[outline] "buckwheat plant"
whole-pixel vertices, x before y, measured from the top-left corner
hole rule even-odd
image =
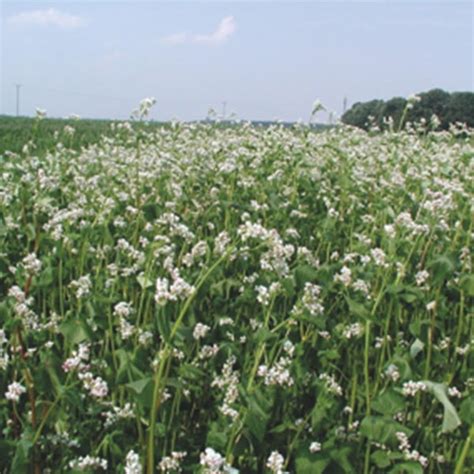
[[[441,133],[429,124],[405,124],[367,133],[341,124],[319,133],[309,125],[257,127],[247,123],[173,123],[158,127],[146,122],[155,100],[144,99],[130,122],[117,123],[101,139],[80,149],[69,146],[77,132],[59,133],[51,150],[37,147],[46,119],[40,110],[32,138],[20,152],[0,155],[0,394],[0,472],[27,473],[55,472],[340,473],[467,473],[473,464],[474,410],[473,353],[474,277],[471,270],[474,229],[474,131],[458,124]],[[311,117],[324,109],[317,101]]]

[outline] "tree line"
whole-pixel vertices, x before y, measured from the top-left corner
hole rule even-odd
[[[425,120],[435,124],[437,129],[447,130],[451,123],[459,122],[464,123],[470,127],[474,127],[474,92],[456,92],[450,93],[440,89],[434,89],[409,98],[395,97],[387,101],[381,100],[373,100],[366,102],[357,102],[348,110],[344,113],[341,119],[343,123],[355,126],[367,130],[375,125],[383,130],[388,128],[392,122],[395,129],[402,122],[419,122]]]

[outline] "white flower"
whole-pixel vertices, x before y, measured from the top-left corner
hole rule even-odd
[[[125,474],[142,474],[142,464],[141,466],[139,455],[132,450],[130,450],[127,455],[126,458]]]
[[[27,273],[31,275],[37,275],[40,271],[42,266],[41,262],[37,257],[35,253],[32,253],[28,255],[22,260],[22,264]]]
[[[100,377],[94,378],[92,373],[88,372],[78,374],[79,379],[82,380],[85,389],[89,391],[90,395],[96,398],[103,398],[107,396],[108,392],[108,386],[106,382]]]
[[[319,376],[319,380],[323,380],[328,391],[338,396],[342,396],[343,392],[342,388],[335,380],[334,376],[331,376],[325,373],[324,373]]]
[[[98,457],[88,456],[82,457],[82,456],[76,459],[69,462],[69,467],[76,470],[83,471],[97,470],[98,469],[107,470],[108,464],[107,460]]]
[[[351,270],[347,267],[343,266],[340,271],[340,273],[335,275],[334,277],[334,281],[336,282],[340,282],[346,287],[347,287],[351,284],[352,280],[352,274]]]
[[[312,442],[310,445],[309,450],[311,453],[315,453],[321,451],[321,443],[317,442]]]
[[[320,298],[321,288],[320,286],[307,282],[305,285],[303,295],[301,301],[302,307],[308,311],[310,315],[314,317],[322,315],[324,311],[324,307]],[[293,310],[297,315],[298,311],[298,306]]]
[[[89,275],[86,275],[81,277],[77,280],[75,280],[70,283],[70,287],[74,289],[76,292],[76,297],[79,299],[85,296],[89,295],[90,291],[92,287],[92,283],[90,279]]]
[[[356,338],[362,334],[363,330],[363,326],[359,323],[355,323],[346,327],[343,332],[343,336],[347,339]]]
[[[397,366],[393,364],[390,364],[385,371],[385,376],[392,380],[394,382],[395,382],[400,378],[400,374],[399,370]]]
[[[207,474],[214,474],[221,473],[224,465],[225,460],[222,455],[215,451],[211,448],[206,448],[204,453],[200,453],[200,463],[204,468],[204,472]]]
[[[130,303],[124,302],[120,302],[114,306],[114,315],[118,316],[119,317],[128,317],[131,313],[131,307]]]
[[[283,474],[284,458],[278,451],[273,451],[270,455],[267,460],[266,467],[267,467],[275,474]]]
[[[427,386],[422,382],[421,381],[417,382],[411,381],[407,382],[403,384],[402,392],[404,396],[409,396],[413,397],[420,391],[425,391],[427,390]]]
[[[167,302],[167,301],[171,299],[171,296],[169,292],[169,283],[168,279],[164,278],[158,278],[156,281],[155,299],[156,303],[160,306],[164,306]]]
[[[407,99],[407,102],[413,104],[421,101],[421,97],[415,94],[410,94]]]
[[[47,114],[47,111],[45,109],[37,108],[36,109],[36,118],[39,120],[41,120],[45,118]]]
[[[261,365],[258,367],[257,374],[260,377],[264,377],[264,381],[265,385],[269,386],[273,385],[284,386],[292,386],[294,383],[294,381],[289,370],[289,367],[291,363],[290,359],[286,357],[280,357],[280,359],[274,363],[270,368],[265,365]]]
[[[170,473],[181,472],[182,470],[180,465],[182,460],[187,454],[186,452],[179,452],[173,451],[170,456],[163,457],[158,466],[161,471],[165,473]]]
[[[193,333],[193,337],[196,341],[197,340],[204,338],[207,334],[211,328],[207,325],[201,323],[197,323],[194,328]]]
[[[270,295],[267,287],[266,287],[262,285],[258,285],[255,289],[257,292],[257,301],[263,305],[263,306],[267,306],[269,304],[270,300]]]
[[[126,340],[130,338],[135,332],[135,327],[123,318],[121,318],[119,322],[119,330],[122,340]]]
[[[131,403],[127,403],[122,407],[112,406],[112,411],[103,412],[102,414],[106,419],[105,426],[108,427],[121,420],[134,418],[135,416]]]
[[[14,382],[10,384],[9,383],[7,392],[5,394],[6,399],[10,400],[14,402],[18,402],[21,395],[22,394],[26,392],[26,388],[18,382]]]
[[[392,224],[386,224],[388,225],[384,225],[384,230],[388,237],[390,238],[394,238],[396,234],[395,226]]]
[[[455,387],[449,387],[448,390],[448,394],[451,398],[452,397],[462,398],[462,393]]]
[[[429,274],[426,270],[423,270],[416,273],[415,278],[417,286],[420,286],[426,282],[430,275]]]
[[[134,117],[138,119],[143,119],[147,117],[148,117],[150,111],[153,106],[156,102],[156,99],[153,97],[149,97],[151,98],[146,98],[141,101],[139,107],[139,109],[134,111],[132,115]]]

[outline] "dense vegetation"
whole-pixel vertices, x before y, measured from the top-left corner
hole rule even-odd
[[[404,126],[407,122],[418,123],[423,121],[436,124],[438,129],[447,130],[452,123],[460,122],[474,128],[474,92],[459,92],[449,93],[440,89],[434,89],[429,91],[418,94],[416,99],[412,101],[408,110],[405,109],[411,100],[400,97],[396,97],[387,101],[377,100],[355,103],[342,117],[342,122],[367,130],[375,126],[381,129],[387,129],[391,126],[397,128]]]
[[[48,151],[53,151],[59,142],[71,149],[79,150],[83,147],[96,143],[105,136],[113,136],[113,129],[112,125],[120,122],[108,120],[44,118],[39,125],[36,119],[29,117],[0,116],[0,156],[6,151],[20,153],[23,147],[34,138],[34,148],[36,153],[43,154]],[[202,123],[212,124],[219,127],[235,127],[235,121],[222,121],[218,124],[214,121],[206,121]],[[170,125],[165,122],[147,122],[147,128],[165,128]],[[253,126],[266,128],[275,124],[275,122],[263,121],[254,121]],[[311,128],[315,130],[323,130],[328,126],[320,124],[311,124]],[[281,123],[286,127],[291,127],[292,123]],[[143,125],[134,122],[134,127],[138,128]],[[74,128],[74,134],[70,133],[70,127]],[[35,129],[40,126],[40,130]]]
[[[256,128],[249,125],[223,128],[210,124],[176,124],[165,128],[116,124],[96,143],[85,148],[70,145],[76,132],[70,128],[60,132],[53,146],[40,155],[34,145],[44,140],[44,121],[37,121],[29,144],[16,153],[5,153],[0,160],[0,388],[0,471],[17,473],[64,472],[106,472],[301,473],[468,473],[473,463],[474,412],[473,343],[474,278],[472,273],[474,176],[472,130],[456,127],[445,133],[426,129],[372,134],[344,125],[318,134],[306,126]]]
[[[102,120],[45,119],[41,121],[40,130],[35,130],[39,123],[35,119],[27,117],[22,117],[0,116],[0,155],[7,151],[18,153],[22,151],[23,146],[27,144],[34,136],[34,145],[36,150],[41,153],[51,150],[60,142],[64,143],[68,148],[78,150],[85,146],[98,142],[101,137],[106,134],[110,134],[110,121]],[[69,129],[64,127],[74,127],[75,134],[68,134]]]

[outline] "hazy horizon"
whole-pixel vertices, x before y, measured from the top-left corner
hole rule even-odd
[[[331,2],[171,2],[83,2],[1,1],[0,114],[16,115],[16,84],[20,84],[20,115],[34,115],[36,107],[47,109],[48,116],[62,117],[74,114],[89,118],[126,119],[142,98],[152,96],[158,100],[150,118],[160,121],[173,119],[194,120],[204,119],[210,107],[221,115],[225,104],[227,118],[233,112],[243,120],[307,120],[314,100],[319,98],[328,109],[341,114],[345,96],[349,106],[355,102],[380,98],[384,99],[439,88],[451,91],[473,91],[473,16],[473,2],[397,1],[346,2]]]

